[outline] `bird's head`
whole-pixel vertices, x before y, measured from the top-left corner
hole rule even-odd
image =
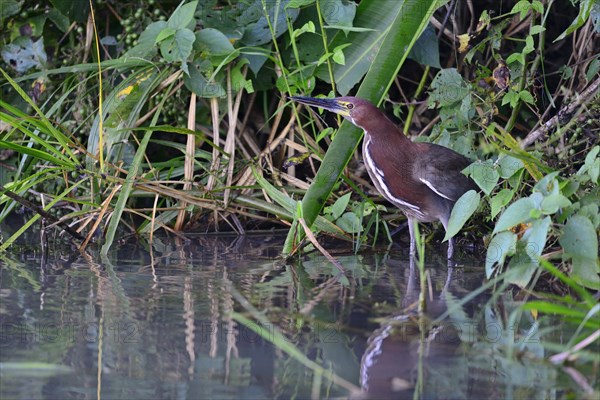
[[[338,114],[347,119],[355,125],[364,129],[372,118],[375,118],[381,113],[373,104],[366,100],[360,98],[347,96],[348,97],[339,97],[331,99],[327,98],[317,98],[298,96],[292,96],[291,99],[300,103],[315,107],[319,107]]]

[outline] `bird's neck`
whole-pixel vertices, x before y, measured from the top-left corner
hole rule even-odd
[[[378,142],[381,141],[388,143],[394,143],[409,147],[414,144],[411,140],[407,138],[399,128],[382,112],[378,110],[378,114],[368,119],[360,121],[360,123],[353,121],[355,125],[362,129],[369,138]]]

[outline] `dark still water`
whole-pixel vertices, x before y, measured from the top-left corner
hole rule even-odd
[[[283,264],[278,258],[284,238],[268,234],[231,237],[158,238],[150,245],[141,243],[123,244],[106,258],[59,247],[43,256],[35,245],[18,244],[0,258],[0,399],[144,399],[383,398],[424,398],[559,398],[569,391],[569,381],[558,371],[537,360],[545,356],[542,338],[532,317],[523,316],[516,327],[506,328],[506,318],[517,303],[510,299],[489,303],[490,292],[483,291],[462,305],[461,299],[483,284],[482,262],[464,259],[450,277],[442,255],[428,254],[426,292],[427,316],[419,316],[417,308],[420,286],[416,270],[410,268],[406,251],[396,246],[352,254],[349,244],[334,254],[347,271],[344,278],[320,253],[306,253],[293,263]],[[506,352],[507,345],[522,356],[516,361]]]

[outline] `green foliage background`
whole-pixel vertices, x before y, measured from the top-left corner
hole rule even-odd
[[[74,8],[75,2],[60,0],[41,2],[4,0],[0,12],[2,69],[0,109],[0,185],[5,189],[44,208],[88,237],[81,247],[99,237],[105,254],[121,229],[151,236],[157,230],[238,231],[284,225],[290,228],[284,253],[295,252],[304,233],[297,222],[302,217],[314,231],[352,239],[357,247],[377,242],[388,229],[392,209],[385,209],[364,177],[356,149],[363,133],[349,124],[306,110],[287,102],[287,95],[359,95],[385,108],[414,140],[440,143],[476,160],[466,171],[482,189],[458,201],[445,239],[463,230],[461,240],[485,243],[488,278],[509,270],[504,279],[522,287],[538,283],[541,259],[553,261],[582,286],[599,290],[598,231],[600,224],[598,181],[600,173],[598,99],[600,60],[598,53],[600,6],[592,0],[565,2],[529,0],[478,3],[435,1],[266,0],[165,2],[145,1],[97,1]],[[23,204],[4,194],[0,199],[0,223],[8,220]],[[33,213],[24,227],[2,241],[3,250],[40,216]]]

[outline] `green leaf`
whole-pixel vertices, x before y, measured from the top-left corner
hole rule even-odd
[[[300,36],[304,33],[315,33],[316,29],[314,23],[311,21],[306,22],[301,28],[297,29],[294,30],[293,34],[294,38],[298,38]]]
[[[436,68],[441,69],[439,53],[439,45],[437,36],[435,30],[431,24],[429,24],[423,33],[419,38],[409,54],[409,58],[423,65],[427,65]]]
[[[286,6],[286,8],[298,8],[310,5],[316,2],[316,0],[290,0]]]
[[[533,35],[538,34],[545,31],[547,29],[541,25],[535,25],[531,27],[530,31],[530,35]]]
[[[531,6],[531,8],[535,11],[540,14],[543,14],[544,12],[544,6],[542,2],[538,0],[533,0]]]
[[[510,103],[510,105],[513,109],[518,103],[518,99],[519,99],[518,93],[512,90],[509,90],[503,97],[502,101],[502,105],[506,105],[506,104]]]
[[[226,93],[222,85],[217,82],[209,82],[200,71],[195,62],[189,65],[189,73],[183,75],[184,83],[188,89],[195,93],[198,97],[205,98],[224,97]]]
[[[90,7],[90,3],[85,1],[61,0],[51,0],[51,2],[54,6],[58,10],[72,21],[74,20],[78,22],[85,22],[89,13]],[[0,9],[4,7],[3,3]],[[1,2],[4,3],[4,0]]]
[[[194,33],[188,29],[181,29],[176,32],[174,36],[166,39],[160,43],[161,54],[165,59],[166,61],[173,62],[182,62],[182,68],[186,74],[189,74],[187,63],[187,59],[191,54],[195,37]]]
[[[219,30],[212,28],[206,28],[197,32],[195,35],[194,49],[201,52],[205,51],[212,56],[223,56],[232,53],[235,49],[228,37]]]
[[[321,0],[319,3],[323,17],[327,25],[334,25],[342,27],[352,27],[356,12],[356,3],[352,1],[342,0]]]
[[[456,235],[462,228],[466,222],[472,215],[478,207],[480,200],[480,195],[474,190],[469,190],[459,198],[452,209],[445,235],[443,241],[446,241]]]
[[[156,39],[161,32],[167,27],[167,23],[164,21],[158,21],[150,24],[141,34],[138,40],[138,44],[126,52],[123,57],[132,57],[149,58],[155,54],[157,49],[156,46]]]
[[[517,243],[515,254],[510,261],[508,270],[505,278],[506,282],[517,285],[522,288],[526,287],[532,278],[539,265],[539,258],[544,250],[548,232],[551,222],[550,216],[546,218],[534,221],[531,227],[526,230],[522,237]]]
[[[508,189],[503,189],[491,198],[491,218],[495,218],[502,208],[507,204],[508,204],[514,195],[515,191]]]
[[[49,18],[56,26],[59,29],[63,32],[67,32],[68,31],[70,22],[68,18],[64,15],[57,9],[51,9],[47,14]]]
[[[1,48],[1,55],[6,64],[10,65],[19,73],[25,72],[32,68],[36,68],[42,70],[46,68],[47,56],[44,47],[43,36],[36,41],[32,41],[31,37],[19,36],[12,42]]]
[[[524,65],[525,63],[524,57],[522,53],[511,53],[506,59],[506,63],[510,65],[516,61],[517,61],[521,64]]]
[[[597,184],[600,173],[600,158],[597,157],[600,151],[600,146],[595,146],[586,156],[584,164],[575,175],[582,176],[587,173],[592,181]]]
[[[462,77],[455,68],[449,68],[438,71],[438,73],[431,83],[431,90],[428,101],[430,108],[436,103],[441,107],[446,107],[462,101],[470,94],[469,89]]]
[[[520,18],[521,20],[526,16],[528,12],[531,8],[531,4],[526,0],[520,0],[519,2],[514,5],[509,14],[520,13]]]
[[[585,75],[588,82],[590,82],[597,76],[600,71],[600,58],[595,58],[589,65]],[[600,5],[598,7],[600,10]]]
[[[523,101],[529,104],[534,104],[534,99],[531,93],[530,94],[527,90],[523,90],[519,92],[519,98]]]
[[[471,164],[468,168],[471,177],[484,192],[488,196],[496,186],[499,180],[500,176],[497,165],[491,160],[488,160],[483,162],[475,162]]]
[[[578,214],[568,219],[566,224],[558,241],[567,255],[571,257],[572,265],[571,277],[581,285],[597,290],[600,290],[600,267],[598,264],[598,235],[590,219],[582,215]]]
[[[335,48],[333,52],[332,58],[334,62],[341,65],[345,65],[345,57],[343,51],[343,47],[346,45],[342,45]]]
[[[585,287],[595,290],[600,290],[600,278],[598,274],[600,273],[600,268],[597,260],[593,260],[586,258],[575,256],[572,259],[572,266],[571,277],[579,284]]]
[[[231,83],[233,90],[238,91],[244,89],[248,93],[253,93],[254,89],[252,80],[245,78],[242,72],[243,66],[249,62],[247,60],[243,59],[234,66],[231,70]]]
[[[346,210],[348,204],[352,193],[347,193],[347,194],[337,199],[335,203],[331,206],[325,208],[325,213],[330,213],[333,217],[334,220],[338,219]]]
[[[344,232],[349,233],[358,233],[362,232],[363,228],[361,224],[361,221],[355,213],[351,212],[346,212],[340,218],[335,221],[336,225],[341,228]]]
[[[528,54],[534,51],[534,41],[532,36],[530,35],[529,34],[526,38],[526,45],[523,50],[522,53],[524,54]]]
[[[493,237],[488,246],[486,257],[486,264],[485,269],[487,278],[490,279],[496,270],[495,265],[502,266],[507,256],[513,255],[515,252],[517,239],[517,235],[510,231],[506,231],[498,234]]]
[[[178,30],[190,28],[193,29],[193,26],[188,26],[194,22],[194,14],[196,10],[198,4],[198,0],[196,0],[186,4],[181,3],[170,16],[167,22],[168,27]]]
[[[61,166],[69,168],[75,168],[75,162],[68,160],[65,156],[65,159],[57,158],[43,151],[33,148],[27,146],[23,146],[10,142],[0,140],[0,148],[8,149],[13,151],[19,154],[26,154],[38,159],[46,161],[52,164],[57,166]]]
[[[524,163],[519,159],[506,154],[499,157],[498,164],[500,168],[500,177],[504,179],[508,179],[514,175],[518,171],[524,167]]]
[[[590,15],[590,13],[594,5],[595,0],[582,0],[579,4],[580,9],[578,15],[568,28],[553,41],[555,42],[560,41],[569,35],[582,26],[586,23]]]
[[[334,79],[338,92],[342,95],[347,95],[354,86],[360,81],[370,68],[381,47],[383,41],[390,31],[392,24],[399,18],[403,18],[406,26],[413,26],[418,22],[418,17],[414,20],[407,18],[406,10],[417,5],[402,1],[363,0],[357,9],[353,24],[358,27],[370,29],[366,32],[351,32],[346,36],[344,32],[337,32],[328,48],[334,48],[342,44],[349,43],[353,44],[345,51],[346,65],[333,64]],[[316,70],[317,77],[330,83],[330,78],[328,68],[325,64]],[[412,39],[416,32],[405,31],[406,39]],[[426,10],[433,0],[423,3],[423,9],[418,11],[420,13]],[[390,56],[395,56],[403,53],[398,46]]]
[[[536,205],[533,199],[528,197],[529,198],[523,198],[518,200],[509,206],[502,214],[497,222],[493,232],[494,234],[511,228],[519,224],[530,220],[531,211],[536,209]]]
[[[294,8],[285,9],[288,1],[284,0],[271,1],[263,0],[254,0],[249,2],[240,2],[240,5],[245,4],[247,5],[238,19],[237,24],[244,28],[244,33],[240,41],[249,46],[259,46],[273,41],[273,35],[276,39],[288,30],[288,19],[292,23],[296,20],[299,14],[299,10]],[[267,18],[264,13],[262,5],[262,1],[266,3],[269,20],[274,31],[272,35]]]
[[[4,20],[11,16],[19,13],[24,2],[24,0],[3,0],[2,5],[0,8],[0,26],[4,26]]]
[[[541,205],[541,209],[542,213],[548,215],[555,214],[559,209],[567,207],[571,205],[571,203],[566,197],[559,193],[555,193],[548,196],[544,198]]]
[[[586,217],[579,215],[573,215],[567,222],[558,241],[566,252],[573,257],[595,261],[598,257],[598,241],[597,234],[591,221]]]
[[[155,40],[155,44],[157,44],[168,38],[169,38],[175,35],[176,31],[176,29],[166,26],[168,27],[166,27],[160,31]]]

